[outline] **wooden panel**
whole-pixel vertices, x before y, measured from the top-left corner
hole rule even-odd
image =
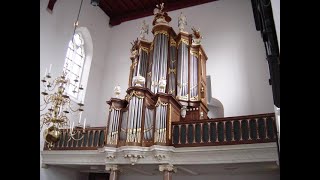
[[[148,16],[153,15],[153,11],[155,7],[155,5],[161,3],[159,2],[164,2],[165,4],[165,11],[169,12],[170,11],[202,4],[212,2],[217,0],[181,0],[169,1],[147,0],[101,0],[99,5],[102,10],[110,17],[110,21],[109,24],[113,26],[119,24],[123,22],[132,20]]]

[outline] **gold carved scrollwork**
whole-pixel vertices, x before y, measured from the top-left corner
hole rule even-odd
[[[148,54],[149,53],[149,49],[145,47],[141,47],[141,50],[147,53]]]
[[[158,30],[160,31],[156,31],[154,34],[155,37],[157,34],[163,34],[167,36],[169,36],[168,32],[164,30]]]
[[[139,93],[135,91],[133,91],[130,93],[131,94],[127,96],[126,99],[127,101],[131,100],[133,95],[140,99],[143,99],[145,97],[143,95],[139,95]]]
[[[172,46],[176,47],[177,45],[175,40],[171,37],[170,40],[170,46]]]
[[[179,46],[181,42],[187,45],[189,45],[189,41],[186,39],[181,38],[177,45],[178,46]]]
[[[177,96],[177,99],[182,100],[188,100],[189,95],[187,94],[184,96]]]
[[[111,111],[113,110],[112,109],[120,111],[122,108],[117,108],[113,105],[111,105],[109,111]],[[110,110],[110,109],[111,109],[111,110]]]
[[[196,51],[190,51],[190,54],[196,57],[197,58],[199,58],[199,53]]]
[[[171,94],[173,94],[175,91],[176,90],[170,89],[169,92]]]
[[[135,59],[131,66],[132,70],[133,69],[137,66],[137,59]]]
[[[170,69],[169,67],[168,74],[172,73],[176,74],[176,69]]]
[[[166,106],[169,104],[167,103],[163,103],[160,99],[160,98],[159,96],[156,104],[155,107],[160,106],[158,105]]]
[[[198,99],[198,94],[197,96],[191,97],[190,100],[193,101],[197,101]]]
[[[150,51],[153,50],[153,49],[154,44],[152,40],[150,47]]]

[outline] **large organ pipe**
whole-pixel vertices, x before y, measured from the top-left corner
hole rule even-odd
[[[137,106],[138,102],[137,103],[137,99],[134,95],[133,97],[133,103],[134,101],[133,106],[133,116],[132,120],[131,133],[131,139],[130,141],[132,142],[135,136],[134,134],[135,134],[134,128],[136,123]]]
[[[128,111],[126,111],[122,113],[121,127],[120,130],[120,140],[125,140],[126,138],[126,132],[125,132],[127,128],[127,119]]]
[[[137,119],[136,130],[136,134],[135,132],[136,136],[136,141],[139,142],[140,142],[140,129],[141,131],[140,126],[141,121],[142,101],[144,99],[138,99],[138,112]]]

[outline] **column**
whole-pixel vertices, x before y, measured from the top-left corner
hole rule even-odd
[[[163,180],[172,180],[172,173],[177,171],[177,170],[173,165],[169,164],[167,165],[159,165],[159,171],[163,172]]]
[[[118,165],[106,165],[105,168],[105,170],[109,172],[110,173],[109,180],[118,180],[119,173],[119,169]]]

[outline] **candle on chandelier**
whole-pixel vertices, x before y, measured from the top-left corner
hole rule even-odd
[[[84,121],[83,130],[85,130],[86,118],[84,118]]]
[[[79,125],[81,121],[82,111],[81,110],[78,123]]]
[[[51,72],[52,64],[50,64],[49,69],[49,75]]]
[[[47,67],[45,71],[44,77],[46,77],[47,73]]]
[[[71,132],[73,132],[74,127],[74,123],[73,121],[72,126]]]

